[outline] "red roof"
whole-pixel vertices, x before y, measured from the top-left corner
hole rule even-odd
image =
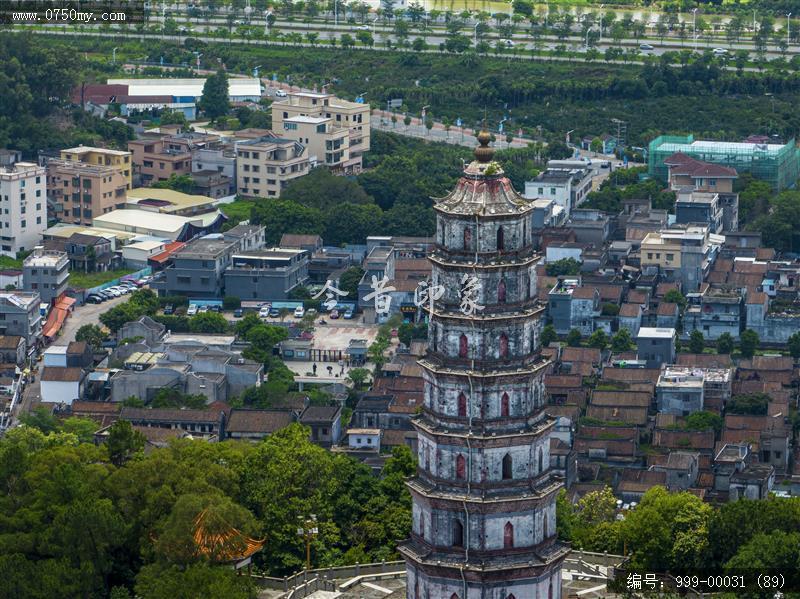
[[[711,163],[700,161],[680,152],[678,152],[664,160],[664,164],[670,167],[670,174],[684,175],[694,177],[736,178],[738,175],[737,171],[733,168]]]
[[[150,257],[149,260],[159,263],[163,263],[167,261],[174,253],[186,245],[184,242],[172,242],[165,244],[165,249],[160,253]]]

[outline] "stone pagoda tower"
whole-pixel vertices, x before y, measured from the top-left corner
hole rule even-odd
[[[488,132],[480,132],[474,160],[466,167],[453,192],[436,202],[437,222],[436,249],[430,256],[433,287],[443,288],[443,293],[434,303],[429,324],[428,355],[420,361],[425,381],[424,412],[413,421],[418,434],[418,476],[408,483],[413,501],[412,537],[399,547],[407,563],[407,599],[551,599],[560,597],[560,566],[569,549],[556,539],[556,496],[563,484],[549,471],[549,442],[554,420],[545,415],[543,379],[546,362],[538,353],[543,307],[538,304],[535,265],[540,256],[533,250],[531,240],[532,204],[516,193],[493,156]]]

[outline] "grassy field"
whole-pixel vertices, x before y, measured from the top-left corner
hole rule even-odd
[[[137,271],[131,269],[120,269],[103,272],[95,272],[85,273],[74,271],[70,271],[69,285],[74,288],[86,289],[94,287],[132,273]]]

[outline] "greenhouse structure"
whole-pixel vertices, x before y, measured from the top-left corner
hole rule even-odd
[[[742,142],[730,142],[695,140],[693,136],[674,136],[662,135],[650,142],[648,156],[648,175],[668,183],[668,167],[663,163],[667,158],[677,152],[683,153],[695,159],[734,168],[740,173],[750,173],[754,178],[768,182],[776,191],[794,187],[800,173],[800,150],[796,147],[794,139],[785,144],[769,144]]]

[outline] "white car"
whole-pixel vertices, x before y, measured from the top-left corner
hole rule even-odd
[[[356,26],[356,30],[363,31],[370,31],[370,26],[365,24],[357,27]]]
[[[713,54],[719,56],[727,55],[727,50],[723,48],[714,48],[712,51]]]
[[[265,304],[260,307],[259,312],[259,317],[262,318],[268,318],[271,307],[270,305]]]
[[[501,39],[500,38],[499,43],[504,45],[509,48],[513,48],[515,44],[512,40],[508,39]]]
[[[187,315],[189,316],[193,316],[197,314],[198,312],[198,306],[195,304],[190,304],[187,311]]]
[[[651,51],[655,49],[653,45],[645,43],[641,43],[643,44],[640,44],[639,49],[643,51]]]
[[[305,310],[302,306],[298,306],[294,311],[294,317],[297,318],[303,318],[305,314]]]
[[[287,93],[283,90],[282,89],[278,89],[276,90],[275,91],[275,96],[278,97],[284,98],[287,97]]]
[[[103,291],[109,293],[115,297],[119,297],[123,294],[121,292],[113,287],[103,289]]]

